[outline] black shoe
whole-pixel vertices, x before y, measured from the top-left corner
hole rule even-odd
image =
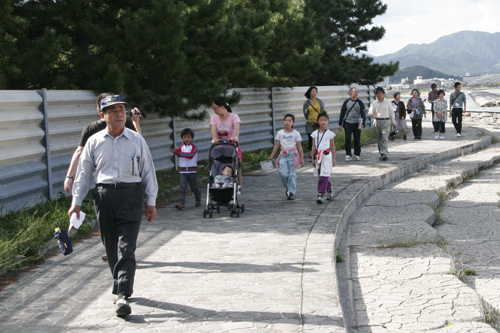
[[[403,140],[407,140],[407,136],[405,135],[404,134]]]
[[[385,155],[382,155],[381,160],[384,161],[388,159],[389,158]]]
[[[294,193],[290,192],[287,199],[290,200],[294,200]]]
[[[131,312],[131,308],[128,301],[128,297],[121,294],[119,294],[117,298],[116,298],[114,302],[116,305],[116,315],[119,317],[123,317],[127,316],[132,313]]]

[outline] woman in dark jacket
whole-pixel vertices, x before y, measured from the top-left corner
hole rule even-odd
[[[408,101],[406,107],[407,111],[410,115],[412,122],[412,130],[414,135],[414,139],[421,139],[422,129],[422,116],[426,117],[425,106],[423,100],[419,97],[420,93],[417,89],[412,89],[412,97]]]
[[[403,139],[406,140],[407,138],[406,131],[407,127],[406,120],[406,108],[404,104],[400,99],[400,94],[401,93],[397,92],[394,95],[394,99],[392,102],[392,106],[395,113],[395,123],[397,126],[397,130],[402,130],[402,131],[404,135]],[[392,141],[395,139],[396,131],[395,131],[391,133],[390,138]]]

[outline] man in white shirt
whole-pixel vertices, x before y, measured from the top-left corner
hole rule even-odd
[[[388,159],[388,138],[391,126],[395,130],[397,127],[394,120],[394,114],[390,100],[385,99],[385,90],[381,87],[377,87],[375,91],[377,98],[370,106],[368,114],[374,119],[373,125],[375,130],[379,152],[381,156],[378,158],[384,161]]]
[[[118,296],[115,300],[117,316],[123,317],[131,313],[131,309],[127,299],[132,295],[136,267],[135,256],[136,243],[141,221],[143,205],[142,184],[147,196],[146,217],[150,224],[155,218],[156,214],[155,204],[158,186],[151,154],[143,137],[139,134],[124,127],[126,118],[125,103],[119,95],[110,95],[101,100],[101,108],[107,128],[95,134],[88,139],[82,152],[73,186],[73,196],[72,205],[68,213],[70,217],[74,212],[79,216],[81,204],[88,191],[93,180],[97,185],[93,191],[94,205],[99,223],[101,235],[114,281],[112,293]]]

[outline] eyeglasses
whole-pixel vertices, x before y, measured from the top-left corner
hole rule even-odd
[[[222,106],[215,106],[217,107],[212,106],[212,109],[215,110],[221,107]]]

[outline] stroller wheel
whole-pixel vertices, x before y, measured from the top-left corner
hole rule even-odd
[[[244,204],[242,204],[241,207],[241,213],[243,213],[245,209]]]
[[[213,216],[213,211],[211,208],[209,212],[209,217],[212,218]]]
[[[216,210],[217,208],[217,213],[220,213],[220,205],[221,204],[217,203],[217,207]]]
[[[236,215],[238,218],[240,214],[240,210],[238,207],[236,210]]]
[[[206,218],[207,212],[207,211],[205,208],[203,212],[203,217]]]

